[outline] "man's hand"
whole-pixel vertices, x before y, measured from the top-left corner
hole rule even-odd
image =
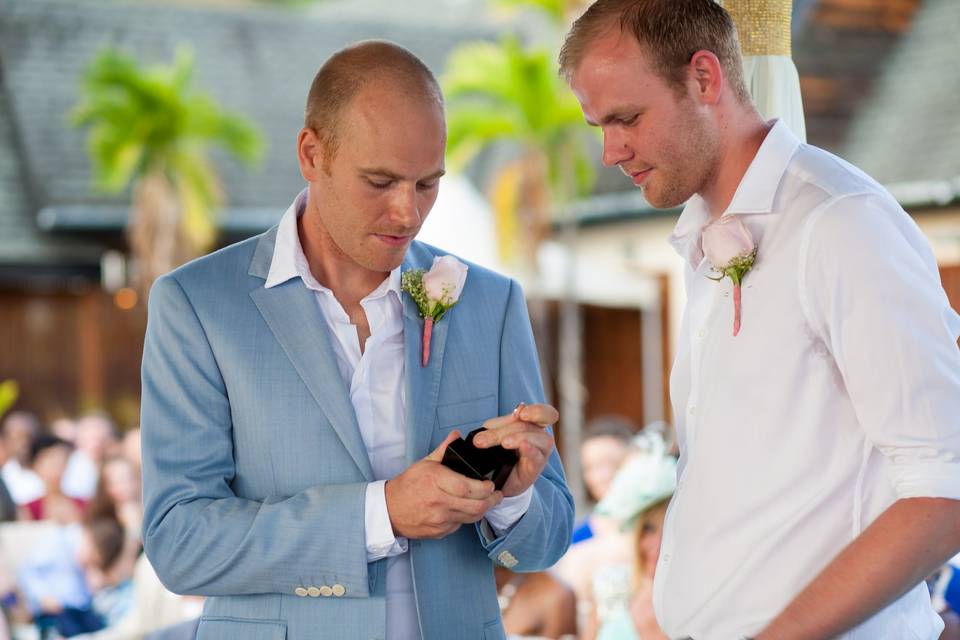
[[[395,535],[414,539],[423,538],[442,538],[454,532],[463,524],[474,523],[482,519],[486,512],[502,500],[503,494],[495,489],[491,481],[470,479],[447,468],[440,462],[449,443],[460,437],[460,432],[454,429],[438,447],[425,458],[413,464],[398,476],[385,484],[385,496],[389,518]]]
[[[514,413],[488,420],[482,426],[488,431],[478,434],[474,439],[474,445],[480,448],[488,448],[499,444],[505,448],[516,450],[520,458],[503,488],[503,496],[508,497],[520,494],[533,484],[541,474],[554,447],[554,437],[544,429],[559,420],[559,414],[555,408],[546,404],[521,405]]]

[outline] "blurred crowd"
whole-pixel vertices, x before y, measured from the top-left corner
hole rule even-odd
[[[141,491],[139,428],[120,433],[106,413],[92,412],[77,418],[62,417],[44,425],[34,414],[20,411],[8,414],[0,425],[0,606],[0,640],[11,638],[22,640],[68,638],[107,640],[150,638],[191,638],[203,604],[200,599],[175,596],[164,589],[142,551],[141,532],[143,509]]]
[[[172,595],[160,583],[142,551],[141,530],[143,511],[140,482],[140,441],[138,428],[120,433],[105,413],[90,413],[76,419],[62,418],[45,425],[31,413],[13,412],[0,425],[0,639],[43,640],[69,637],[90,640],[172,640],[193,638],[203,599]],[[676,459],[667,425],[658,422],[640,430],[620,417],[594,419],[584,434],[579,460],[593,509],[575,528],[572,546],[563,559],[548,572],[520,574],[498,566],[495,578],[506,631],[511,638],[579,638],[583,640],[663,640],[653,613],[652,588],[666,511],[676,483]],[[942,640],[960,640],[960,556],[928,579],[934,605],[947,622]]]

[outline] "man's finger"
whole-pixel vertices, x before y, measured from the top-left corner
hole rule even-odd
[[[488,480],[476,480],[465,476],[445,467],[436,468],[435,475],[436,484],[443,492],[452,497],[476,500],[488,498],[494,490],[494,484]]]
[[[454,428],[447,436],[431,453],[427,455],[425,459],[430,461],[437,462],[442,461],[446,449],[449,444],[460,437],[460,432]]]
[[[502,492],[495,491],[488,497],[482,500],[473,500],[452,498],[449,504],[448,511],[450,518],[458,522],[475,522],[481,518],[492,508],[499,504],[502,500]]]
[[[485,421],[482,426],[485,430],[495,430],[500,429],[518,422],[519,419],[512,413],[507,415],[492,418]]]
[[[559,412],[551,405],[542,403],[523,406],[517,413],[517,417],[521,420],[527,422],[537,424],[541,426],[546,426],[554,424],[559,420]]]
[[[512,438],[525,437],[529,436],[550,439],[551,437],[540,425],[524,422],[517,422],[517,423],[499,428],[495,430],[490,430],[477,434],[474,439],[474,444],[481,448],[487,448],[499,444],[503,444],[505,440]]]

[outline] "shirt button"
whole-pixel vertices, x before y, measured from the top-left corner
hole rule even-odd
[[[295,594],[300,597],[304,597],[308,596],[308,591],[306,588],[302,587],[297,587],[294,591]]]
[[[319,595],[325,597],[329,597],[332,595],[333,591],[331,587],[327,585],[324,585],[319,588]]]
[[[317,597],[321,595],[321,590],[314,586],[311,586],[306,590],[308,595],[311,597]]]
[[[688,413],[691,415],[695,415],[696,411],[696,405],[693,405],[689,408]]]
[[[662,557],[663,558],[663,562],[669,562],[671,557],[669,553],[665,553]]]
[[[340,597],[344,596],[346,591],[344,586],[341,584],[334,584],[332,587],[332,595],[336,597]]]
[[[702,329],[698,332],[698,337],[702,339],[703,338],[706,336],[706,330]]]

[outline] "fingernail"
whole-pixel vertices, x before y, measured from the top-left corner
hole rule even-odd
[[[515,409],[514,408],[513,414],[515,417],[519,417],[521,413],[525,406],[526,406],[524,402],[520,402]]]
[[[513,438],[507,437],[509,438],[504,439],[503,444],[506,446],[510,447],[514,445],[515,443],[515,439]]]

